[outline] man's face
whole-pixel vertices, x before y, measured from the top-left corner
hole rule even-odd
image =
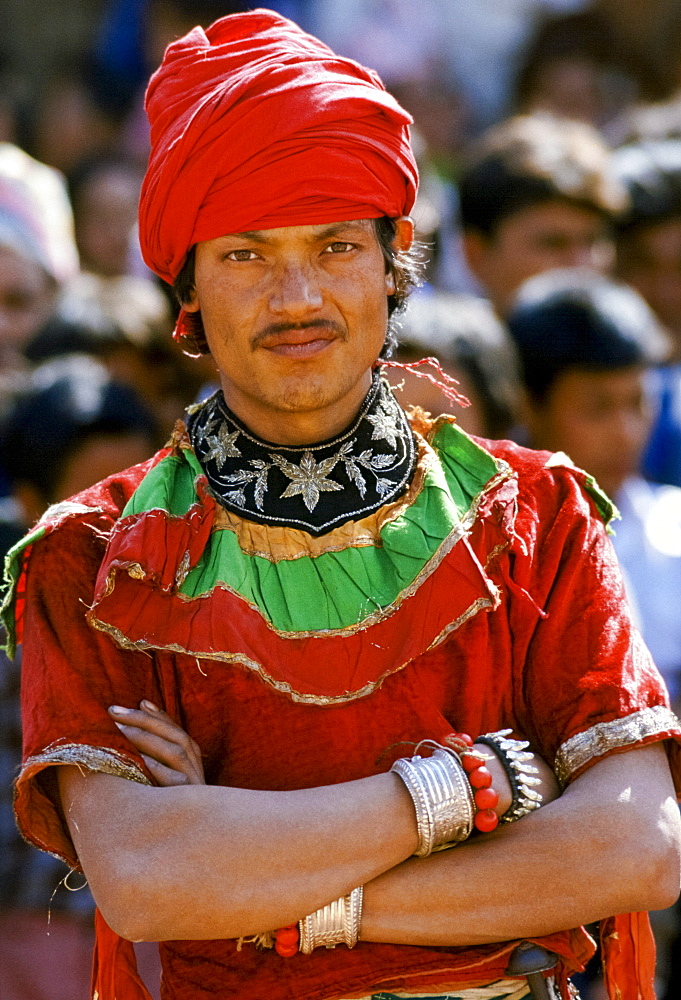
[[[54,307],[57,288],[42,268],[36,263],[6,247],[0,247],[0,355],[7,356],[22,349],[47,321]]]
[[[354,417],[371,383],[371,370],[384,342],[387,326],[387,294],[394,292],[393,278],[386,273],[384,260],[372,221],[361,220],[323,225],[293,226],[224,236],[196,244],[195,291],[187,309],[200,309],[206,336],[229,407],[253,430],[267,439],[284,444],[309,443],[337,433]]]
[[[604,372],[577,370],[568,371],[559,376],[544,403],[529,403],[528,423],[532,446],[567,453],[576,465],[594,476],[599,485],[611,496],[615,495],[627,477],[635,473],[649,432],[651,415],[644,384],[644,369],[637,366]]]
[[[675,358],[681,361],[681,218],[639,228],[622,239],[618,247],[618,269],[622,278],[638,290],[672,335],[675,342]]]
[[[471,269],[486,291],[499,314],[505,316],[512,305],[516,291],[525,280],[537,274],[556,268],[583,266],[605,273],[611,269],[614,258],[613,245],[603,219],[597,212],[556,199],[523,209],[503,220],[492,237],[488,238],[476,232],[466,233],[464,238],[466,253]]]

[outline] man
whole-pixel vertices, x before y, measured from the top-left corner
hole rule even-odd
[[[0,143],[0,371],[9,379],[25,367],[24,348],[55,311],[59,293],[78,273],[78,257],[74,239],[72,214],[63,178],[57,171],[35,160],[10,143]]]
[[[539,938],[559,956],[553,977],[567,997],[567,976],[592,950],[580,922],[666,904],[678,891],[678,813],[662,739],[681,737],[658,677],[622,611],[621,591],[602,525],[577,473],[510,446],[493,453],[444,420],[409,423],[375,370],[394,300],[403,298],[407,276],[397,256],[408,252],[416,177],[405,115],[371,72],[341,58],[276,14],[260,10],[197,29],[171,46],[147,93],[153,150],[141,201],[141,234],[146,260],[181,291],[180,335],[211,347],[223,390],[195,409],[169,449],[48,514],[11,561],[10,574],[28,565],[7,605],[25,623],[26,759],[17,790],[18,821],[34,842],[84,866],[99,907],[95,988],[100,1000],[145,996],[132,968],[130,939],[161,940],[165,996],[237,995],[306,998],[441,993],[524,997],[528,987],[509,964],[519,938]],[[614,988],[626,989],[633,946],[643,980],[649,979],[650,945],[643,918],[626,915],[604,922]],[[511,728],[533,740],[532,775],[514,745],[488,754],[490,773],[465,779],[462,768],[479,769],[463,738]],[[487,825],[528,813],[498,834],[473,836],[454,851],[430,851],[465,837],[479,808]],[[541,753],[569,784],[562,797],[530,816],[557,792]],[[440,745],[432,757],[404,757],[426,738]],[[495,788],[484,810],[473,781]]]
[[[531,447],[567,452],[576,465],[586,470],[614,498],[621,515],[615,527],[614,546],[625,572],[629,595],[641,619],[641,632],[676,704],[681,690],[681,633],[676,596],[681,589],[681,553],[674,541],[681,518],[681,489],[655,485],[637,474],[653,416],[646,382],[651,368],[665,359],[670,345],[651,310],[634,290],[596,274],[567,269],[534,277],[522,286],[507,325],[519,352],[525,396],[524,415]]]
[[[644,459],[645,472],[652,480],[681,486],[681,140],[672,139],[623,147],[614,153],[615,170],[629,193],[630,207],[617,226],[617,249],[618,271],[622,278],[638,290],[670,333],[673,348],[667,364],[656,372],[655,387],[659,402],[659,412]]]
[[[507,314],[519,285],[531,276],[556,267],[587,266],[606,273],[614,265],[614,248],[611,230],[614,219],[626,204],[625,192],[610,168],[608,151],[595,130],[582,123],[538,114],[517,116],[486,132],[465,167],[460,181],[460,214],[465,253],[471,270],[501,317]]]

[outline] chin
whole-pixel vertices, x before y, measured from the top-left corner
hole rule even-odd
[[[288,377],[281,380],[274,391],[269,394],[272,401],[277,408],[289,413],[300,413],[318,411],[330,406],[342,399],[354,390],[362,380],[361,378],[349,378],[347,372],[339,371],[331,375],[310,372]],[[368,385],[362,391],[362,396],[368,389]]]

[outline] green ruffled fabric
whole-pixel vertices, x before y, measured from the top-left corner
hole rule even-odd
[[[456,425],[443,424],[432,443],[441,458],[441,465],[428,472],[424,486],[413,504],[380,531],[381,546],[369,546],[276,562],[241,551],[235,534],[228,530],[214,532],[202,556],[181,585],[180,592],[187,598],[198,598],[220,584],[226,585],[258,608],[275,629],[286,632],[299,632],[342,629],[362,622],[375,612],[389,607],[415,579],[453,531],[458,531],[474,501],[500,469],[493,457],[468,438]],[[186,451],[183,457],[168,457],[149,472],[124,511],[124,516],[161,508],[173,516],[184,516],[195,499],[194,479],[202,470],[193,453]]]

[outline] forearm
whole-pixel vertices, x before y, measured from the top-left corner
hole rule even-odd
[[[413,805],[400,779],[393,773],[328,787],[290,792],[269,792],[207,786],[154,788],[106,775],[82,775],[74,768],[60,768],[60,784],[64,807],[76,848],[98,904],[115,929],[133,939],[207,939],[244,936],[288,924],[402,862],[416,849],[417,837]]]
[[[516,823],[426,859],[411,859],[365,886],[362,940],[430,945],[470,945],[546,934],[580,925],[616,913],[669,906],[679,891],[679,819],[663,748],[656,746],[606,759],[568,788],[561,798]],[[636,757],[639,773],[634,784],[626,780],[626,769]]]

